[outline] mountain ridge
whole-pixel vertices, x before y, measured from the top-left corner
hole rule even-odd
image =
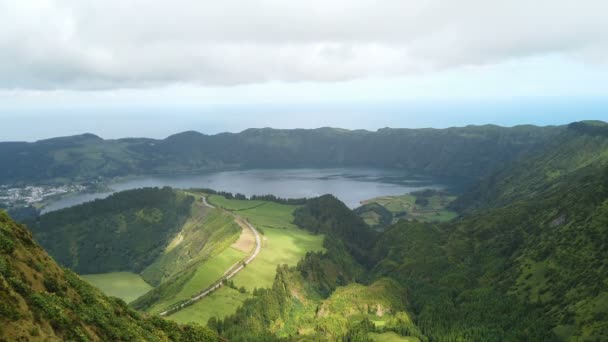
[[[224,133],[208,135],[192,131],[182,132],[163,139],[131,138],[105,140],[86,135],[60,138],[61,143],[50,143],[46,140],[32,143],[18,142],[0,142],[0,159],[6,161],[7,167],[0,169],[0,184],[19,182],[65,182],[66,178],[81,182],[130,175],[184,173],[247,168],[296,167],[362,167],[395,168],[410,172],[457,179],[469,182],[487,174],[512,159],[541,148],[566,129],[568,126],[529,126],[503,127],[486,125],[436,129],[381,129],[374,132],[361,130],[344,130],[332,128],[306,129],[249,129],[239,133]]]

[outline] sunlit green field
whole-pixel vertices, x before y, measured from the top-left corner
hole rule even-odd
[[[267,203],[263,201],[242,200],[226,199],[225,197],[217,195],[212,195],[208,197],[209,203],[216,206],[226,209],[233,210],[240,210],[252,208]]]
[[[388,332],[384,333],[369,333],[368,336],[377,342],[417,342],[421,341],[418,338],[414,337],[407,337],[401,336],[396,333],[392,332]]]
[[[208,296],[192,305],[183,309],[168,317],[170,319],[182,324],[184,323],[195,322],[201,324],[206,324],[209,318],[214,317],[224,317],[234,313],[236,309],[248,298],[252,295],[249,293],[243,294],[236,290],[228,287],[223,287]]]
[[[264,228],[265,234],[262,238],[263,240],[263,246],[261,251],[257,258],[235,277],[234,281],[237,287],[243,286],[249,290],[256,288],[271,287],[275,277],[275,271],[278,264],[286,264],[295,266],[300,259],[305,255],[307,251],[317,251],[322,249],[322,236],[315,236],[302,230],[293,228],[284,229],[270,228]]]
[[[422,206],[416,204],[416,195],[408,194],[397,196],[383,196],[364,201],[363,204],[374,202],[383,206],[397,216],[405,214],[404,219],[413,219],[430,222],[442,222],[449,221],[456,217],[457,213],[447,210],[445,207],[457,197],[442,194],[430,196],[428,205]],[[373,221],[373,217],[368,219]]]
[[[199,266],[194,275],[184,286],[177,295],[169,300],[161,302],[157,304],[148,311],[152,312],[159,312],[175,303],[189,298],[201,290],[206,288],[214,283],[233,265],[243,259],[247,255],[243,252],[230,247],[228,247],[222,252]]]
[[[210,201],[215,204],[222,203],[222,207],[228,209],[245,208],[247,202],[257,203],[255,208],[234,212],[238,215],[246,219],[263,232],[263,242],[262,249],[257,258],[233,279],[237,287],[243,286],[251,291],[256,287],[270,287],[274,279],[277,265],[282,264],[295,265],[309,251],[316,251],[323,250],[322,244],[323,240],[323,235],[313,235],[306,231],[299,228],[293,224],[293,211],[298,207],[290,205],[285,205],[272,202],[232,200],[219,200],[217,196],[211,196]]]
[[[229,210],[233,210],[238,215],[246,219],[262,232],[263,247],[256,259],[234,277],[233,280],[237,288],[244,287],[250,292],[255,288],[271,287],[275,276],[277,264],[287,264],[293,266],[309,251],[322,251],[323,236],[312,234],[293,225],[293,211],[298,207],[290,205],[285,205],[272,202],[231,200],[227,200],[219,196],[210,196],[209,200],[213,205],[217,205]],[[244,295],[233,289],[221,289],[191,306],[169,317],[179,322],[194,321],[205,324],[208,318],[217,315],[221,317],[233,313],[236,309],[248,295]]]
[[[137,274],[129,272],[112,272],[112,273],[81,275],[82,278],[96,287],[102,290],[105,294],[123,299],[127,303],[132,301],[152,289],[152,286],[147,283]]]

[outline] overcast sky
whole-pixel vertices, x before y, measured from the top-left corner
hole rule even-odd
[[[466,113],[467,106],[492,103],[538,103],[513,116],[529,113],[529,123],[551,123],[550,116],[570,118],[605,118],[597,99],[608,96],[608,1],[602,0],[459,0],[334,0],[164,1],[84,0],[0,0],[0,117],[11,120],[12,130],[0,127],[0,139],[33,139],[19,130],[40,120],[77,114],[85,125],[67,130],[47,131],[47,135],[96,130],[86,126],[86,117],[121,115],[135,119],[134,112],[158,115],[173,107],[172,118],[187,117],[200,126],[212,125],[222,131],[222,119],[209,117],[211,109],[231,107],[224,130],[237,129],[228,123],[239,119],[255,126],[308,126],[312,123],[367,128],[402,125],[418,120],[416,125],[445,126],[448,122],[458,124],[492,122],[510,124],[490,111],[484,115]],[[550,110],[552,98],[588,106],[591,100],[596,111],[566,114]],[[450,116],[429,107],[421,111],[411,111],[421,104],[468,103]],[[384,119],[372,125],[353,109],[363,105],[368,113]],[[285,120],[286,116],[302,113],[304,107],[316,120]],[[352,124],[352,115],[360,115],[361,125]],[[415,115],[422,113],[431,119],[428,124]],[[376,112],[370,104],[385,105]],[[175,125],[159,135],[181,128]],[[400,103],[388,110],[386,104]],[[539,100],[548,105],[539,109]]]

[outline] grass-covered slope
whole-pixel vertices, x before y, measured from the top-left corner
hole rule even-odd
[[[478,208],[487,208],[507,205],[517,200],[535,197],[552,187],[559,187],[564,183],[570,181],[570,176],[588,167],[608,164],[608,124],[601,122],[577,122],[568,125],[566,129],[538,152],[515,160],[506,167],[484,179],[467,192],[453,203],[452,207],[460,211],[473,211]]]
[[[358,229],[369,230],[353,212],[337,210],[335,215],[318,209],[321,202],[329,208],[340,208],[344,205],[330,195],[317,199],[312,199],[299,209],[300,215],[305,214],[311,230],[318,224],[316,230],[327,234],[324,241],[326,251],[309,253],[294,267],[278,266],[272,287],[265,289],[257,289],[234,314],[222,319],[211,318],[209,326],[233,341],[272,341],[276,340],[319,341],[372,341],[371,337],[394,331],[400,336],[409,336],[413,342],[423,337],[407,309],[407,295],[405,289],[393,280],[384,278],[372,281],[368,284],[361,283],[367,276],[363,266],[352,257],[348,249],[335,234],[354,232]],[[357,223],[353,230],[349,227],[352,222]]]
[[[126,300],[131,301],[136,294],[144,295],[131,304],[138,309],[148,309],[156,305],[169,304],[188,297],[206,286],[197,286],[202,265],[224,251],[239,238],[242,230],[229,213],[203,205],[200,195],[166,188],[148,188],[121,192],[104,199],[43,215],[35,224],[35,236],[60,263],[81,274],[86,274],[95,283]],[[116,271],[127,271],[139,274],[149,284],[156,287],[148,293],[121,288],[121,284],[124,274]],[[142,289],[150,288],[138,281]],[[128,274],[133,277],[138,275]]]
[[[384,206],[376,202],[370,201],[355,209],[354,211],[357,215],[363,219],[363,221],[371,227],[377,230],[381,230],[388,226],[392,224],[394,220],[394,214]]]
[[[160,286],[131,303],[135,308],[157,313],[175,303],[189,298],[219,279],[228,268],[245,257],[246,253],[236,250],[230,246],[242,235],[242,228],[236,223],[231,215],[220,210],[206,207],[197,202],[191,216],[181,230],[166,247],[164,252],[148,267],[142,273],[143,277]]]
[[[81,278],[103,291],[106,295],[119,298],[129,303],[151,290],[154,288],[149,284],[138,274],[130,272],[112,272],[109,273],[85,275],[81,275]]]
[[[232,216],[219,210],[206,207],[199,200],[194,204],[190,216],[182,226],[180,230],[167,245],[159,257],[150,265],[143,270],[142,275],[146,280],[153,284],[159,284],[170,279],[183,272],[196,267],[202,262],[207,260],[224,250],[237,240],[243,229],[235,222]]]
[[[299,207],[269,201],[228,199],[218,195],[211,195],[209,200],[212,204],[230,211],[248,221],[262,234],[262,248],[255,260],[233,278],[234,287],[224,287],[192,305],[168,317],[179,322],[188,322],[193,321],[205,324],[210,317],[218,316],[222,318],[235,312],[238,307],[249,297],[256,288],[267,288],[271,287],[275,278],[277,265],[284,265],[295,266],[306,253],[323,250],[323,235],[315,235],[294,225],[294,212]],[[225,271],[211,266],[216,263],[226,264],[231,259],[231,250],[227,249],[209,261],[214,264],[202,264],[194,277],[187,281],[184,289],[189,288],[191,283],[208,284],[209,277],[203,276],[202,271],[217,279],[222,276]],[[160,306],[152,306],[151,311],[160,310]],[[171,300],[180,298],[179,294]],[[242,286],[244,293],[239,291]]]
[[[197,326],[182,326],[157,318],[148,318],[132,310],[121,300],[105,296],[98,290],[81,279],[71,271],[61,268],[33,239],[27,228],[12,221],[5,213],[0,211],[0,340],[7,341],[196,341],[219,341],[217,334],[205,328]]]
[[[457,197],[443,191],[428,189],[398,196],[383,196],[363,201],[363,205],[354,211],[370,226],[377,229],[382,229],[396,222],[400,219],[411,220],[415,220],[427,222],[440,222],[449,221],[457,217],[457,213],[448,208],[451,203]]]
[[[43,215],[32,224],[32,230],[38,242],[61,264],[79,273],[85,274],[124,271],[140,272],[154,261],[164,250],[169,242],[179,231],[190,215],[194,198],[169,188],[147,188],[116,193],[107,198],[60,210]]]

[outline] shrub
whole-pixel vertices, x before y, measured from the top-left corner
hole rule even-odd
[[[6,237],[4,232],[0,230],[0,252],[3,253],[10,254],[13,252],[14,248],[14,241],[8,237],[7,236]]]
[[[19,313],[16,308],[16,307],[12,306],[7,302],[1,301],[0,304],[0,317],[3,317],[14,321],[19,319],[21,315]]]

